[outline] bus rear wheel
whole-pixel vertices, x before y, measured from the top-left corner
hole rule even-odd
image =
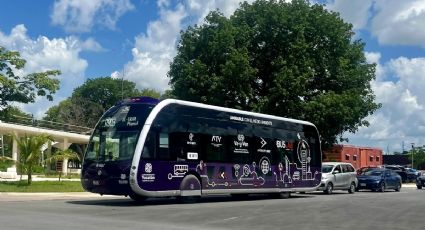
[[[191,174],[184,177],[180,185],[180,190],[181,194],[178,198],[179,201],[183,203],[193,203],[198,202],[201,196],[201,185],[199,179],[194,175]]]

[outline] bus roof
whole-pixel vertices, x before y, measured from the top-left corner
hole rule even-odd
[[[316,127],[313,123],[306,121],[288,118],[280,117],[272,115],[258,113],[245,111],[236,109],[229,108],[217,106],[204,104],[195,102],[186,101],[174,99],[166,99],[159,102],[152,111],[147,119],[145,124],[151,124],[156,116],[162,109],[168,105],[173,104],[183,105],[193,107],[208,109],[219,111],[232,113],[263,118],[272,119],[276,120],[289,122],[312,126],[316,128]]]

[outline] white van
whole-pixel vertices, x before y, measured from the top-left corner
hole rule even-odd
[[[332,194],[333,190],[346,190],[350,193],[354,193],[358,185],[358,181],[356,175],[356,171],[352,165],[353,164],[342,162],[322,162],[322,175],[321,184],[318,190],[320,190],[327,194]]]

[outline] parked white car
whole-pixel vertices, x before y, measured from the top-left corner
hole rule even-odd
[[[335,190],[346,190],[350,193],[355,193],[358,183],[356,175],[356,171],[353,166],[349,163],[339,162],[322,162],[322,178],[320,188],[318,189],[322,191],[327,194],[331,194]]]

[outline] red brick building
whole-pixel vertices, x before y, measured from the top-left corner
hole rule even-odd
[[[349,145],[334,145],[332,149],[324,152],[323,159],[324,162],[329,162],[333,161],[340,162],[348,162],[352,164],[356,169],[363,167],[372,166],[379,166],[383,164],[383,156],[382,150],[378,148],[364,147],[355,146]]]

